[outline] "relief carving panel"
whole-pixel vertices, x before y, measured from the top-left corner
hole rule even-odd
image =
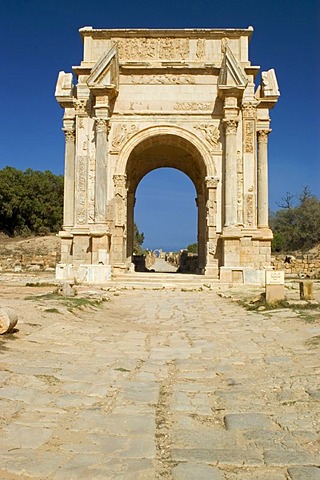
[[[129,124],[123,123],[121,124],[117,124],[113,126],[114,131],[113,132],[112,147],[115,149],[120,149],[124,143],[136,133],[138,132],[139,128],[138,126],[134,124]]]
[[[254,151],[254,121],[250,120],[246,120],[244,123],[245,144],[245,153],[253,153]]]
[[[135,84],[143,85],[144,84],[164,85],[181,84],[195,84],[195,80],[194,76],[190,75],[182,74],[181,75],[167,74],[159,75],[132,75],[129,78],[130,83]]]
[[[213,109],[213,105],[209,102],[177,102],[174,107],[174,110],[183,111],[212,111]]]
[[[78,225],[82,225],[86,223],[87,217],[87,159],[86,155],[77,157],[76,180],[76,222]]]
[[[122,39],[124,38],[115,39],[115,44],[117,45],[120,58],[123,60],[160,59],[165,60],[181,60],[187,58],[189,54],[189,39],[185,38],[171,38],[167,37],[165,38],[132,38]]]
[[[209,144],[215,148],[220,150],[221,148],[220,136],[220,132],[218,127],[212,124],[202,124],[194,126],[194,128],[200,131]]]

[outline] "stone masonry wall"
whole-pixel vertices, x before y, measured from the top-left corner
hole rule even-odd
[[[320,278],[320,258],[315,258],[314,255],[306,254],[295,257],[291,255],[279,255],[272,257],[272,266],[277,270],[284,270],[286,275],[297,275],[303,277]]]

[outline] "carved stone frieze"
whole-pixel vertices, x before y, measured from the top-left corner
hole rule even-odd
[[[252,227],[254,222],[254,202],[253,187],[248,188],[248,192],[245,196],[246,210],[246,225]]]
[[[251,155],[254,151],[254,121],[250,120],[245,120],[244,124],[245,146],[245,153],[250,153]]]
[[[88,221],[90,222],[94,222],[95,218],[94,206],[95,196],[95,181],[96,163],[95,156],[90,156],[89,161],[88,183]]]
[[[218,127],[212,124],[199,124],[201,125],[196,125],[194,128],[198,130],[202,133],[204,137],[211,145],[217,149],[221,149],[221,142],[219,141],[220,137],[220,132]]]
[[[116,195],[118,194],[122,196],[123,196],[125,191],[126,187],[127,178],[126,175],[114,175],[113,178],[114,185],[115,189],[115,193]]]
[[[177,102],[174,107],[174,110],[185,111],[210,111],[213,109],[213,105],[209,102]]]
[[[194,76],[185,74],[176,75],[172,74],[159,74],[155,75],[131,75],[129,78],[130,83],[135,84],[152,84],[156,85],[177,84],[195,84],[195,80]]]
[[[120,60],[152,59],[175,60],[179,60],[187,58],[189,54],[189,39],[185,38],[172,38],[168,37],[162,38],[141,38],[114,39],[118,49]]]
[[[203,59],[205,56],[205,39],[198,39],[197,42],[196,57],[199,59]]]
[[[86,223],[87,217],[87,197],[86,199],[87,191],[87,156],[80,156],[77,158],[76,179],[76,224],[82,225]]]
[[[113,128],[114,128],[112,143],[112,147],[115,149],[120,149],[124,143],[136,133],[138,132],[139,128],[136,124],[132,124],[123,123],[119,124],[115,124]]]
[[[244,180],[243,167],[243,162],[242,157],[240,151],[238,151],[237,154],[237,222],[239,225],[243,225],[243,184]]]
[[[126,187],[127,179],[126,175],[114,175],[113,177],[115,192],[115,226],[125,226],[125,220],[126,202],[127,198],[126,191]]]

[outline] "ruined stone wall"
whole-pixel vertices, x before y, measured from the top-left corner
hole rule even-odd
[[[294,257],[295,256],[278,255],[272,258],[272,266],[277,270],[284,270],[286,275],[297,275],[303,277],[320,278],[320,258],[315,258],[313,255],[307,254]]]

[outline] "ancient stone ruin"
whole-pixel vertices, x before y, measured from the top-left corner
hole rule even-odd
[[[250,64],[248,48],[253,29],[198,29],[176,30],[108,30],[86,27],[79,30],[84,43],[84,55],[80,65],[72,68],[78,80],[74,86],[72,73],[59,72],[55,95],[64,112],[63,125],[65,136],[65,178],[64,223],[61,233],[61,262],[57,268],[57,277],[97,283],[108,281],[112,273],[126,272],[132,268],[134,208],[136,189],[142,178],[152,170],[162,167],[176,168],[188,175],[196,187],[198,215],[198,273],[225,281],[235,281],[247,283],[261,282],[266,268],[270,267],[272,234],[268,225],[268,136],[271,130],[269,111],[280,97],[274,69],[261,73],[261,84],[256,88],[254,82],[260,68]]]

